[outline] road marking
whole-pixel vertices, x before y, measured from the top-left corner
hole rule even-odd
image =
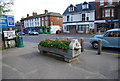
[[[107,55],[120,55],[120,54],[113,53],[103,52],[101,52]],[[85,50],[85,51],[97,53],[97,51],[91,50]]]
[[[75,70],[80,70],[81,72],[81,70],[91,74],[94,75],[92,74],[96,75],[100,75],[102,78],[106,79],[106,77],[98,72],[93,72],[86,70],[83,68],[76,67],[69,63],[68,65],[72,68],[77,69]],[[86,79],[88,78],[90,77],[86,77]]]
[[[11,69],[14,71],[15,71],[21,74],[21,75],[25,74],[23,73],[17,69],[5,63],[2,63],[2,65]]]

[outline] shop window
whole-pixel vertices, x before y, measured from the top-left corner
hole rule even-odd
[[[66,31],[69,31],[69,26],[66,26]]]
[[[79,25],[78,27],[78,31],[84,31],[85,28],[87,32],[88,30],[89,32],[89,25]]]
[[[50,32],[50,30],[51,29],[47,28],[47,32]]]

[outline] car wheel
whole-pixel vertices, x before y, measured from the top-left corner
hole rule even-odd
[[[93,48],[98,49],[98,42],[93,42],[92,44]]]

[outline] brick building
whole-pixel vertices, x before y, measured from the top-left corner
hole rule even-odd
[[[46,10],[45,9],[44,14],[38,14],[35,12],[34,11],[32,16],[28,16],[30,15],[28,13],[26,18],[21,18],[21,20],[22,26],[26,29],[24,29],[27,34],[29,31],[36,31],[40,33],[51,33],[51,27],[55,27],[53,28],[57,27],[61,28],[62,27],[62,23],[63,19],[61,14],[59,13],[52,12],[48,12],[48,10]]]
[[[95,32],[98,32],[99,29],[101,32],[105,32],[106,30],[116,28],[120,28],[119,23],[120,25],[120,9],[119,4],[120,6],[119,2],[120,2],[119,0],[96,0],[96,19],[95,24],[96,22],[95,27]]]

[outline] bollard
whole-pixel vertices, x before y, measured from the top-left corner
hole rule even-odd
[[[69,36],[68,38],[67,36],[67,40],[70,40]]]
[[[81,52],[84,52],[84,38],[82,38],[80,39],[81,45]]]
[[[100,38],[98,41],[98,53],[100,56],[102,49],[102,40]]]

